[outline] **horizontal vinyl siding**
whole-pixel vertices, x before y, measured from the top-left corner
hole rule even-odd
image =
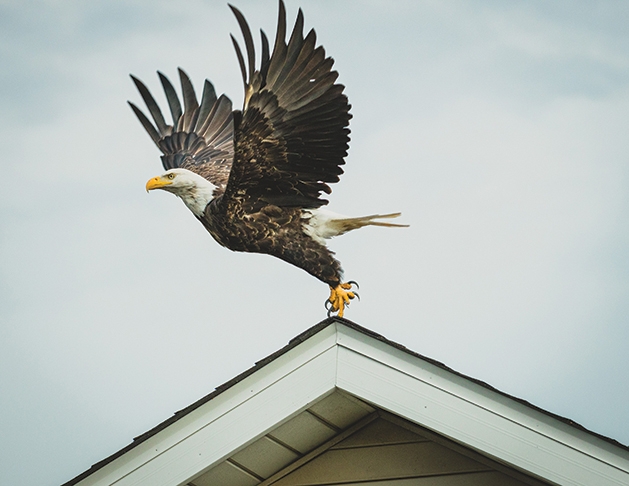
[[[441,445],[409,430],[398,426],[386,420],[378,419],[351,435],[322,454],[284,477],[273,483],[274,486],[310,486],[355,485],[368,483],[370,486],[521,486],[522,483],[470,458]]]
[[[306,464],[275,484],[285,486],[333,484],[337,482],[366,481],[427,476],[478,471],[486,471],[488,467],[433,442],[419,442],[415,443],[385,445],[329,450],[314,460]]]
[[[385,480],[366,483],[363,482],[359,483],[354,482],[338,484],[331,484],[327,486],[520,486],[524,484],[497,471],[473,473],[449,476],[444,476]]]

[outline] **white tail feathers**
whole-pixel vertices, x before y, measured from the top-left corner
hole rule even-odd
[[[386,219],[399,217],[401,213],[393,213],[381,215],[374,215],[352,218],[333,213],[326,210],[318,209],[316,210],[304,211],[304,231],[314,239],[320,243],[325,245],[325,240],[365,226],[398,227],[408,227],[409,225],[403,224],[399,224],[377,221],[379,219]]]
[[[331,225],[339,230],[339,235],[351,230],[370,225],[386,227],[407,227],[410,225],[398,224],[376,221],[378,219],[397,218],[402,214],[398,212],[399,213],[394,213],[382,215],[374,215],[352,218],[334,219],[330,221]]]

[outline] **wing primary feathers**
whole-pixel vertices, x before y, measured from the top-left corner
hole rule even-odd
[[[247,53],[249,71],[248,76],[248,81],[251,82],[255,69],[255,51],[251,32],[247,22],[242,13],[237,8],[230,4],[228,5],[236,17],[245,41],[245,46]]]
[[[299,79],[309,77],[309,74],[305,68],[308,67],[308,64],[312,59],[317,57],[315,46],[316,42],[316,35],[314,29],[311,29],[301,43],[301,48],[298,56],[289,74],[289,76],[296,72],[295,76]]]
[[[302,84],[304,79],[311,79],[313,69],[310,65],[311,60],[321,63],[318,58],[316,48],[315,50],[316,36],[312,29],[301,43],[299,54],[290,68],[289,72],[282,76],[273,88],[278,95],[283,94],[284,88],[290,89],[297,85]],[[307,82],[302,89],[308,90],[313,88],[315,83]],[[289,51],[292,45],[289,44]],[[315,71],[318,66],[314,66]]]
[[[204,87],[197,122],[194,128],[194,131],[199,132],[199,130],[205,123],[214,103],[215,103],[217,99],[215,90],[211,82],[206,79],[204,85]]]
[[[262,29],[260,30],[262,50],[261,57],[261,64],[260,71],[262,79],[265,80],[268,72],[269,66],[269,60],[270,56],[268,39],[266,35]]]
[[[153,118],[156,123],[157,128],[160,133],[163,133],[167,131],[167,125],[163,116],[157,104],[147,88],[140,80],[136,78],[132,75],[130,75],[133,81],[141,95],[149,111]]]
[[[199,106],[192,84],[187,74],[180,68],[178,68],[182,89],[184,105],[184,110],[183,117],[181,121],[181,126],[177,126],[178,130],[189,131],[195,124]]]
[[[298,11],[298,13],[296,21],[288,43],[289,50],[288,57],[298,54],[302,43],[299,41],[303,41],[303,34],[304,16],[301,7]]]
[[[278,23],[274,45],[273,56],[280,50],[282,46],[285,46],[286,26],[286,13],[285,6],[283,0],[279,0],[278,17]]]
[[[222,95],[215,104],[208,118],[208,126],[203,128],[204,133],[209,133],[213,135],[208,136],[208,143],[215,144],[214,137],[220,135],[222,125],[228,120],[230,124],[232,120],[231,114],[232,108],[231,100],[224,95]]]
[[[295,25],[288,43],[287,49],[283,65],[279,71],[277,78],[280,83],[284,83],[287,79],[289,73],[293,67],[301,51],[303,44],[303,13],[301,9],[299,9]]]
[[[131,102],[128,101],[128,103],[149,135],[156,144],[159,144],[160,139],[160,135],[157,131],[153,125],[139,108]]]
[[[216,134],[216,130],[223,119],[228,117],[228,113],[231,112],[232,107],[231,102],[224,94],[219,99],[213,103],[209,112],[202,124],[196,131],[199,135],[207,138],[208,143],[212,143],[213,138]]]
[[[247,73],[242,53],[238,43],[234,37],[234,36],[230,34],[231,39],[235,49],[239,63],[243,80],[243,82],[246,88],[247,82]]]
[[[177,126],[177,125],[182,114],[182,110],[180,102],[175,90],[172,84],[164,74],[158,71],[158,75],[166,95],[170,110],[172,115],[173,121],[173,126]]]
[[[286,53],[286,45],[285,41],[286,31],[286,12],[284,4],[282,0],[280,0],[279,4],[278,23],[274,45],[274,47],[269,66],[268,73],[267,84],[272,85],[279,73],[278,67],[280,69],[283,64]]]

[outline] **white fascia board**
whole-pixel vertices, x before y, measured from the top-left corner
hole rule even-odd
[[[383,409],[426,427],[457,442],[554,483],[562,485],[578,485],[617,486],[629,484],[629,453],[525,405],[464,378],[347,327],[338,326],[339,359],[337,383],[338,387]]]
[[[275,425],[292,417],[335,389],[337,360],[336,331],[335,326],[329,326],[218,395],[78,483],[77,486],[176,486],[184,484],[188,481],[263,435]]]

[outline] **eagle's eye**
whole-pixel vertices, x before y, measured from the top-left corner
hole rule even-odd
[[[167,177],[169,180],[173,180],[175,178],[175,174],[173,173],[171,173],[167,175]]]

